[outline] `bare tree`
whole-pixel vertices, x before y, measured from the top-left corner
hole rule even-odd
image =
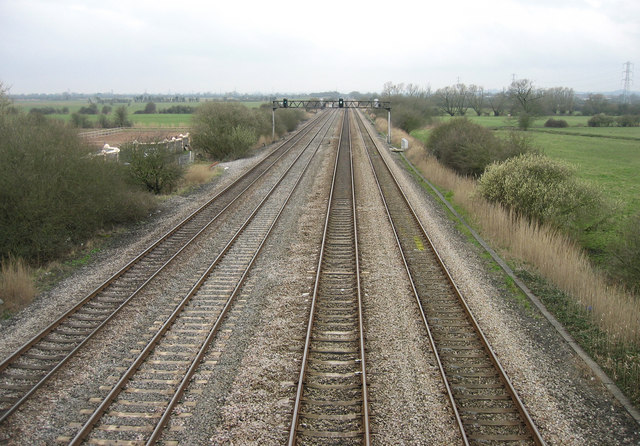
[[[512,82],[509,89],[509,95],[513,100],[516,105],[520,107],[522,111],[528,115],[534,115],[537,110],[538,104],[543,95],[543,92],[535,87],[532,81],[527,79],[520,79]]]
[[[6,113],[9,109],[11,107],[12,103],[8,96],[8,87],[7,89],[1,81],[0,84],[0,114],[2,114]]]
[[[468,89],[468,95],[469,105],[476,113],[479,117],[482,113],[482,110],[484,106],[484,101],[485,97],[484,88],[480,86],[475,85],[471,84]]]
[[[504,114],[508,101],[508,95],[505,89],[501,91],[488,97],[488,101],[491,108],[495,116],[500,116]]]
[[[454,86],[455,96],[455,103],[456,113],[461,116],[465,115],[469,106],[469,93],[468,89],[465,84],[459,83]]]
[[[456,113],[456,92],[454,88],[455,87],[447,86],[436,91],[435,95],[438,108],[443,112],[453,117]]]
[[[436,102],[439,109],[443,112],[452,116],[459,115],[464,116],[469,106],[469,94],[466,85],[459,83],[452,86],[448,86],[437,90],[435,94]]]
[[[556,113],[563,114],[570,113],[573,111],[575,103],[575,95],[573,89],[564,87],[555,87],[545,90],[544,94],[546,106],[549,112],[556,114]]]

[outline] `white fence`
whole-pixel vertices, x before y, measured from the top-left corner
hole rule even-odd
[[[116,127],[118,128],[102,129],[96,130],[77,133],[79,137],[86,138],[92,138],[114,134],[126,129],[125,127]]]

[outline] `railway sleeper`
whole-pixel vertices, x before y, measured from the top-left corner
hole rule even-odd
[[[65,358],[67,355],[63,354],[53,355],[42,354],[30,351],[26,353],[25,352],[24,357],[30,359],[42,361],[55,361],[57,362]]]

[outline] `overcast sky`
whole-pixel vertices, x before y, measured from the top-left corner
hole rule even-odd
[[[366,1],[335,0],[304,1],[296,0],[205,0],[0,0],[0,80],[13,94],[75,92],[155,93],[242,92],[381,91],[385,82],[414,84],[435,89],[459,82],[498,89],[508,86],[513,77],[530,79],[539,87],[569,86],[577,91],[613,91],[621,88],[625,61],[640,62],[640,0],[370,0]],[[640,79],[631,89],[640,90]]]

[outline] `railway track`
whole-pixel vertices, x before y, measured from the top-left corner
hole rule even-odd
[[[211,344],[215,339],[244,282],[268,237],[301,180],[327,133],[332,128],[331,121],[326,121],[313,140],[309,142],[251,213],[222,251],[213,261],[150,340],[140,352],[72,439],[69,444],[76,445],[85,441],[90,444],[153,444],[159,439],[171,417],[174,409],[182,397]]]
[[[363,142],[403,260],[438,365],[459,430],[465,444],[477,444],[488,445],[497,444],[544,445],[543,440],[470,310],[389,167],[380,152],[368,128],[359,116],[358,129]]]
[[[308,325],[288,444],[370,444],[362,313],[353,174],[350,134],[349,112],[345,110],[338,153],[336,159],[319,260],[317,267]]]
[[[244,205],[244,197],[249,196],[258,186],[266,175],[295,154],[291,150],[314,129],[327,124],[328,115],[320,115],[318,119],[311,121],[290,139],[278,146],[263,160],[156,241],[83,299],[0,363],[0,424],[4,421],[30,397],[63,365],[173,262],[179,258],[180,254],[216,222]]]

